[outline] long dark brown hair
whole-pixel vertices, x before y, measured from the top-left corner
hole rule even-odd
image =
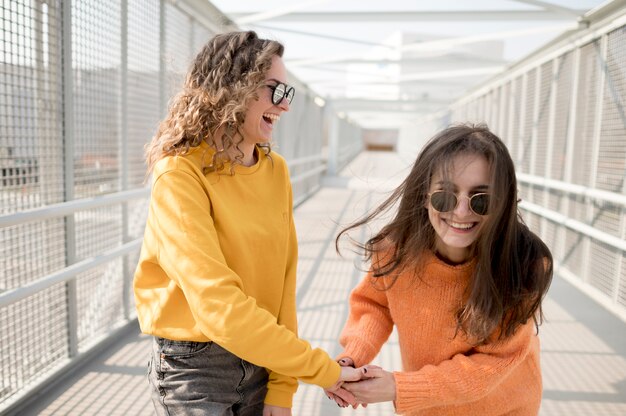
[[[244,139],[239,129],[244,122],[248,104],[252,99],[258,99],[257,89],[264,84],[264,78],[271,65],[273,56],[283,57],[284,45],[272,40],[260,39],[254,31],[220,33],[208,41],[196,56],[187,74],[182,90],[171,100],[167,116],[160,124],[157,132],[150,143],[146,146],[146,160],[148,167],[148,174],[152,171],[154,164],[165,156],[185,154],[205,140],[215,151],[209,165],[202,168],[206,171],[222,170],[225,162],[232,162],[231,167],[241,163],[243,154],[237,145]],[[231,160],[229,149],[236,148],[238,156]],[[268,155],[271,149],[268,144],[260,145]],[[223,135],[218,138],[215,134],[223,127]]]
[[[552,257],[549,249],[522,221],[518,211],[517,185],[514,164],[504,143],[484,125],[459,124],[451,126],[437,134],[424,146],[406,179],[384,202],[363,218],[341,231],[336,240],[336,247],[339,252],[339,239],[348,231],[364,225],[397,206],[393,220],[363,244],[354,242],[361,250],[366,260],[372,262],[372,275],[376,278],[387,276],[394,282],[405,268],[419,268],[426,252],[435,248],[435,231],[429,220],[427,206],[432,176],[437,173],[448,174],[455,156],[469,154],[485,157],[490,167],[490,195],[489,212],[478,239],[471,248],[476,260],[474,275],[467,290],[467,301],[457,312],[457,327],[478,343],[483,343],[497,330],[499,339],[508,337],[531,317],[538,326],[543,320],[541,304],[552,279]],[[385,258],[381,261],[373,261],[374,256]],[[391,251],[383,256],[377,256],[383,251]]]

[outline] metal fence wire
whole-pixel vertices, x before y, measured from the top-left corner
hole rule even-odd
[[[626,317],[626,50],[626,17],[622,8],[614,15],[593,24],[589,29],[541,55],[528,59],[498,78],[456,103],[450,111],[450,120],[485,122],[504,139],[516,164],[521,205],[525,221],[551,247],[557,266],[557,272],[621,316]]]
[[[214,33],[235,28],[222,26],[228,20],[207,2],[154,0],[80,0],[0,0],[0,335],[0,413],[26,397],[52,377],[77,362],[135,318],[131,282],[143,233],[149,192],[145,184],[144,145],[151,139],[171,97],[180,87],[191,59]],[[286,115],[275,133],[275,149],[286,157],[293,178],[294,198],[298,204],[318,188],[327,163],[321,149],[328,141],[323,119],[323,109],[314,103],[315,94],[296,79],[290,80],[298,90],[291,114]],[[359,151],[360,130],[353,126],[346,129],[337,146],[350,147],[349,158]]]

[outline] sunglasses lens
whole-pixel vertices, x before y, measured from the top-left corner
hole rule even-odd
[[[291,103],[294,97],[295,93],[295,88],[291,87],[287,90],[286,98],[289,104],[290,103]]]
[[[274,89],[273,93],[272,100],[275,105],[279,104],[282,99],[283,99],[285,91],[285,85],[283,84],[278,84]]]
[[[430,198],[430,202],[432,206],[436,211],[441,212],[448,212],[454,210],[457,204],[457,199],[454,193],[443,191],[438,191],[431,194]]]
[[[489,194],[477,194],[472,196],[470,200],[470,206],[473,211],[477,214],[482,215],[486,215],[488,211],[489,201]]]

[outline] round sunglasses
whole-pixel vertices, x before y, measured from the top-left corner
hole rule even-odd
[[[279,105],[285,98],[290,105],[294,97],[295,93],[295,88],[284,83],[278,83],[275,85],[268,85],[266,86],[272,90],[272,103],[275,105]]]
[[[449,191],[439,190],[428,194],[431,206],[437,211],[443,213],[455,210],[461,199],[454,193]],[[490,196],[486,193],[477,193],[470,197],[464,196],[464,198],[468,198],[471,211],[478,215],[483,216],[488,214],[489,200]]]

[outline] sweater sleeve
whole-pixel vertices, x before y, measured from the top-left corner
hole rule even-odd
[[[155,236],[158,242],[158,258],[159,264],[175,285],[182,291],[200,331],[212,340],[240,358],[288,376],[300,378],[304,381],[326,387],[335,383],[339,377],[340,368],[322,349],[314,349],[305,341],[298,338],[294,331],[278,324],[275,316],[257,305],[256,300],[244,293],[242,280],[228,265],[222,253],[212,217],[210,201],[199,180],[193,174],[182,169],[173,169],[165,172],[156,178],[153,187],[150,210],[155,224]]]
[[[401,414],[428,408],[434,406],[456,405],[478,400],[485,396],[502,382],[526,357],[531,348],[535,328],[532,319],[522,326],[508,339],[496,341],[477,347],[465,354],[458,354],[436,365],[427,365],[415,372],[395,372],[396,390],[396,411]]]
[[[393,328],[393,321],[388,306],[386,291],[376,288],[377,278],[373,278],[370,272],[357,286],[350,295],[350,311],[348,319],[340,336],[340,344],[345,348],[338,358],[349,357],[353,359],[355,366],[361,366],[370,362],[374,359],[390,335]]]
[[[298,252],[296,230],[293,215],[293,210],[291,192],[291,187],[288,183],[290,194],[290,233],[287,258],[288,262],[285,274],[285,282],[278,320],[278,324],[283,325],[295,334],[298,335],[297,324],[296,285],[296,275]],[[298,383],[295,378],[278,373],[270,370],[268,386],[268,391],[265,399],[265,403],[283,407],[292,407],[293,397],[298,387]]]

